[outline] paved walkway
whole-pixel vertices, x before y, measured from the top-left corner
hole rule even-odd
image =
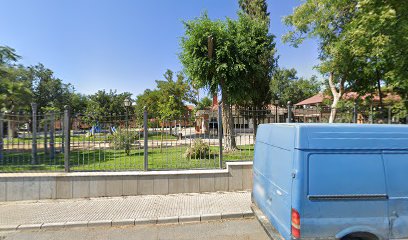
[[[31,229],[58,227],[85,226],[108,225],[127,225],[153,223],[170,223],[213,220],[224,218],[241,218],[252,215],[250,208],[250,192],[220,192],[216,193],[194,194],[152,195],[126,197],[82,199],[66,200],[49,200],[17,202],[0,202],[0,230]]]
[[[6,231],[0,232],[0,239],[9,240],[87,240],[144,240],[268,240],[270,239],[256,219],[233,219],[226,221],[216,221],[180,224],[165,224],[147,225],[108,227],[68,228],[45,230],[47,229],[37,230],[11,231]]]

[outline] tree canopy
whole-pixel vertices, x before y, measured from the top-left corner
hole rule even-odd
[[[328,81],[333,97],[331,121],[334,120],[336,106],[343,93],[349,89],[363,93],[377,89],[380,97],[382,97],[381,88],[382,84],[391,84],[397,87],[397,84],[407,80],[406,69],[400,66],[406,66],[407,56],[403,52],[405,48],[403,42],[406,43],[407,29],[407,15],[403,16],[406,5],[396,1],[367,0],[355,1],[331,0],[308,0],[294,10],[293,14],[287,17],[284,21],[293,28],[285,35],[284,40],[288,41],[297,46],[307,38],[318,38],[321,63],[319,68],[322,73],[330,77]]]
[[[156,80],[156,88],[152,90],[148,89],[144,91],[144,93],[137,96],[136,101],[136,112],[141,114],[146,106],[150,118],[158,118],[162,120],[173,120],[181,117],[185,115],[187,111],[186,103],[195,103],[195,92],[185,78],[185,76],[180,72],[175,75],[176,79],[174,79],[174,72],[168,69],[163,76],[165,80]]]
[[[87,102],[86,115],[91,117],[91,119],[97,121],[102,119],[106,119],[113,116],[126,115],[127,111],[132,110],[132,108],[127,109],[124,105],[124,101],[126,98],[130,99],[132,94],[128,92],[121,93],[117,94],[116,90],[111,90],[108,92],[104,90],[99,90],[98,92],[89,96],[89,101]],[[130,114],[133,112],[128,112]]]
[[[309,79],[302,78],[297,76],[297,71],[294,69],[287,69],[281,68],[276,71],[273,76],[271,80],[270,85],[271,96],[274,103],[277,99],[280,106],[286,106],[288,101],[290,101],[294,104],[310,97],[319,93],[321,84],[314,75]]]
[[[32,96],[31,89],[31,81],[29,77],[25,67],[16,63],[20,57],[20,56],[16,54],[15,50],[9,47],[4,47],[0,46],[0,111],[8,111],[12,112],[18,110],[28,110],[31,100]]]
[[[204,97],[197,103],[196,108],[198,110],[203,110],[212,106],[212,100],[208,97],[206,97],[208,96]]]
[[[53,71],[47,68],[42,64],[37,65],[28,67],[28,70],[32,84],[33,102],[37,103],[38,108],[39,112],[54,111],[63,111],[65,105],[70,105],[71,101],[70,100],[74,90],[72,85],[63,83],[61,79],[55,77]]]
[[[269,16],[270,14],[267,9],[268,7],[266,1],[267,0],[239,0],[239,5],[243,12],[256,19],[266,21],[269,25],[270,20]]]
[[[268,23],[251,17],[250,15],[240,12],[237,20],[227,19],[225,21],[217,20],[213,21],[205,14],[191,21],[184,22],[185,28],[185,34],[181,40],[181,48],[180,59],[184,67],[184,70],[195,86],[206,88],[213,94],[217,93],[219,88],[222,96],[223,124],[224,135],[226,138],[225,150],[234,150],[236,147],[234,138],[231,105],[235,103],[250,102],[255,102],[255,94],[261,95],[253,88],[266,90],[269,80],[267,77],[271,73],[274,60],[275,46],[273,40],[273,35],[269,34]],[[264,85],[259,85],[259,80],[263,81]]]

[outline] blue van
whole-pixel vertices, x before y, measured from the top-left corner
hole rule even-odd
[[[322,124],[261,124],[257,131],[253,172],[254,176],[252,198],[255,214],[273,239],[361,239],[365,240],[400,239],[408,239],[408,126],[400,125],[323,124]]]

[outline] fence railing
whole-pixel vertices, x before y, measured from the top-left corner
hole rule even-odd
[[[328,122],[331,109],[326,107],[322,108],[317,107],[309,108],[291,106],[285,107],[270,106],[263,109],[255,109],[232,107],[232,113],[233,132],[229,134],[223,134],[222,112],[220,107],[211,109],[188,112],[184,115],[165,119],[149,117],[147,109],[143,114],[129,113],[100,115],[72,113],[67,109],[63,112],[51,112],[37,115],[37,106],[33,104],[31,113],[0,113],[0,172],[53,171],[117,171],[140,170],[197,169],[224,168],[226,161],[252,160],[257,126],[263,123],[290,122]],[[403,123],[407,119],[388,109],[384,110],[354,106],[350,108],[338,108],[335,122],[354,123]],[[235,143],[232,149],[224,152],[227,140]]]

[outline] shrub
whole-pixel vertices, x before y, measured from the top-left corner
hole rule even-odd
[[[192,145],[188,148],[184,154],[184,158],[195,159],[210,158],[210,149],[209,145],[199,138],[194,140]]]
[[[124,149],[126,153],[126,155],[130,155],[130,152],[131,146],[135,141],[139,139],[139,137],[137,133],[132,131],[127,131],[121,130],[119,129],[118,131],[113,134],[112,141],[113,145],[115,149]]]

